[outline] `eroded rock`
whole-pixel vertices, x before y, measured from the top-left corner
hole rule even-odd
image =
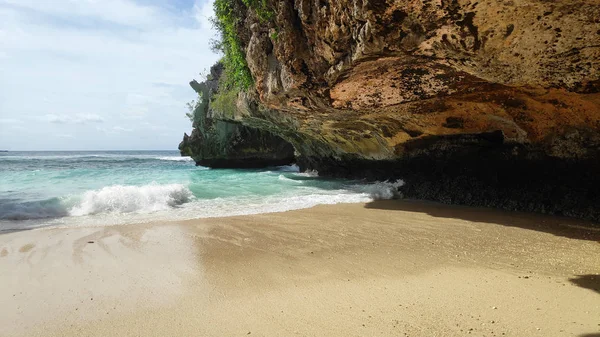
[[[345,0],[325,2],[310,0],[279,1],[267,0],[275,14],[272,21],[261,20],[250,10],[240,21],[239,34],[257,89],[240,100],[261,102],[244,113],[224,118],[281,136],[295,147],[302,168],[318,170],[321,174],[375,179],[402,178],[406,180],[404,195],[446,202],[530,210],[600,219],[600,180],[598,176],[600,157],[600,1],[464,0]]]

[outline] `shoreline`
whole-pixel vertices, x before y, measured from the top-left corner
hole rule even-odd
[[[12,273],[3,273],[0,300],[5,304],[0,311],[0,336],[206,335],[210,336],[251,335],[348,336],[380,335],[417,336],[445,335],[534,336],[591,336],[598,332],[600,268],[600,230],[576,227],[590,222],[575,219],[402,200],[390,200],[359,204],[320,205],[312,208],[276,213],[104,227],[70,228],[48,228],[0,234],[0,267]]]
[[[511,210],[493,207],[453,204],[447,204],[438,201],[406,198],[376,199],[369,202],[341,202],[329,204],[318,204],[306,207],[283,210],[273,210],[257,213],[222,215],[192,218],[148,220],[140,219],[130,219],[134,222],[98,224],[91,225],[71,224],[56,224],[40,225],[33,227],[0,229],[0,236],[17,232],[42,230],[88,228],[101,228],[119,226],[154,225],[163,224],[179,224],[184,222],[210,220],[215,219],[254,216],[302,211],[308,210],[317,207],[324,207],[342,205],[363,205],[367,208],[380,208],[373,205],[384,205],[388,202],[397,205],[403,205],[405,210],[426,212],[430,209],[454,210],[440,215],[434,215],[440,212],[430,212],[432,216],[445,217],[451,216],[455,213],[469,214],[466,218],[471,218],[477,214],[502,214],[522,218],[536,218],[544,219],[544,223],[549,223],[553,230],[557,225],[589,232],[600,232],[600,222],[589,219],[560,215],[545,214],[531,211]],[[42,220],[40,219],[26,220],[4,220],[10,222]],[[142,214],[148,218],[152,213]],[[50,218],[51,222],[61,218]],[[540,225],[538,229],[543,230],[544,225]]]

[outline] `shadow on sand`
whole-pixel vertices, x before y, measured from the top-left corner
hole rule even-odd
[[[570,218],[501,210],[496,209],[450,205],[427,201],[405,200],[380,200],[367,203],[366,208],[396,211],[425,213],[431,216],[445,218],[453,218],[470,221],[494,224],[521,228],[549,233],[559,236],[575,239],[595,241],[600,242],[600,225],[589,221]]]
[[[600,294],[600,275],[597,275],[589,274],[587,275],[578,275],[574,277],[569,279],[570,282],[580,287],[592,290],[599,294]]]

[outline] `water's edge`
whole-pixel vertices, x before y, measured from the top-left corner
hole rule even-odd
[[[45,227],[100,226],[149,222],[160,220],[179,220],[277,212],[306,208],[322,204],[352,203],[394,198],[402,182],[374,182],[368,183],[353,180],[319,178],[315,172],[300,173],[297,166],[282,166],[259,170],[213,170],[195,166],[190,158],[182,157],[175,151],[150,151],[146,152],[84,152],[4,153],[0,155],[0,171],[4,172],[0,180],[0,231],[7,231]]]

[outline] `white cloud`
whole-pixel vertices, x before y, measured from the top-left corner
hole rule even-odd
[[[212,2],[187,0],[186,6],[158,5],[158,1],[142,4],[133,0],[0,0],[0,58],[0,120],[25,119],[32,134],[43,133],[48,124],[31,122],[42,120],[50,123],[56,134],[73,135],[77,141],[72,143],[80,149],[122,149],[126,147],[134,149],[175,149],[184,131],[189,131],[191,125],[185,117],[185,104],[196,96],[187,83],[201,71],[210,67],[219,58],[209,50],[209,40],[213,35],[208,19],[212,12]],[[67,143],[53,143],[39,137],[21,138],[1,137],[0,148],[51,149]],[[146,137],[150,130],[140,127],[143,122],[170,130],[171,137]],[[104,132],[89,126],[104,122]]]
[[[51,123],[60,124],[78,124],[97,123],[101,123],[105,120],[100,116],[96,114],[83,114],[79,113],[80,114],[70,115],[61,114],[63,115],[50,114],[44,115],[41,119],[47,121]]]
[[[71,122],[71,119],[68,117],[70,116],[62,115],[47,114],[40,119],[45,120],[50,123],[61,124],[65,124]]]
[[[90,123],[88,122],[95,123],[99,123],[104,122],[104,119],[98,115],[94,114],[80,114],[76,115],[76,122],[79,123]]]
[[[112,128],[114,131],[121,132],[131,132],[134,130],[130,128],[127,128],[119,126],[116,126]]]
[[[125,0],[76,0],[54,1],[24,0],[4,0],[3,3],[21,10],[25,10],[40,15],[48,15],[67,20],[78,20],[76,19],[102,21],[126,26],[145,27],[151,27],[164,19],[157,8],[146,6]]]

